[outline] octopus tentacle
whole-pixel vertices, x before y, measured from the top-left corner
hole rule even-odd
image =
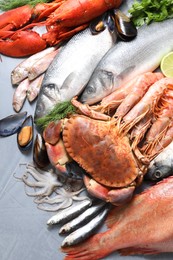
[[[33,197],[38,196],[44,196],[45,193],[46,195],[46,187],[42,187],[44,188],[37,190],[39,191],[31,192],[26,191],[26,185],[25,187],[25,193],[29,196]]]
[[[44,183],[38,182],[33,182],[28,180],[29,175],[25,173],[22,177],[22,180],[27,186],[35,188],[38,187],[44,187]]]
[[[66,200],[61,203],[55,205],[55,206],[51,204],[48,204],[47,206],[43,204],[38,204],[38,205],[37,207],[42,210],[49,211],[53,211],[51,212],[56,211],[57,211],[61,209],[64,209],[71,206],[72,204],[72,199],[67,201]]]

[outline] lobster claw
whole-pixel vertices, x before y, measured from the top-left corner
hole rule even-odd
[[[46,48],[47,45],[45,40],[43,40],[37,32],[33,31],[17,31],[19,32],[15,32],[11,37],[6,40],[0,40],[0,52],[1,54],[13,57],[22,57],[30,55],[41,51]]]

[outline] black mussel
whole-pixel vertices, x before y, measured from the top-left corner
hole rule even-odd
[[[108,12],[107,12],[103,15],[98,17],[91,22],[89,28],[90,26],[90,30],[93,35],[97,34],[101,32],[108,26],[108,27],[110,31],[114,31],[115,27],[114,21],[111,14]]]
[[[25,151],[29,150],[32,146],[33,142],[33,134],[34,130],[33,125],[33,118],[31,115],[27,117],[22,124],[22,125],[19,132],[17,134],[17,140],[18,146],[21,151]]]
[[[33,155],[33,160],[37,167],[40,168],[44,168],[48,166],[50,162],[48,157],[46,148],[44,140],[42,136],[38,133],[36,136],[34,144]]]
[[[2,136],[4,137],[12,135],[18,132],[21,127],[22,124],[26,118],[27,114],[27,112],[23,112],[15,114],[6,117],[0,120],[0,136]]]
[[[118,36],[121,40],[125,41],[129,41],[136,37],[137,35],[137,29],[129,17],[127,16],[119,10],[114,10],[114,14],[115,24],[117,31]]]
[[[68,177],[70,177],[74,179],[83,179],[83,175],[87,173],[86,172],[82,167],[80,167],[78,163],[74,161],[70,161],[72,162],[66,163],[66,168]]]

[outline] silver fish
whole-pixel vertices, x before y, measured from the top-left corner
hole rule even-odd
[[[101,224],[105,219],[110,208],[110,206],[108,203],[100,213],[85,225],[71,233],[64,239],[61,246],[64,247],[74,245],[79,243],[83,241],[93,234],[94,232]]]
[[[103,98],[111,93],[120,86],[122,86],[127,82],[136,76],[142,74],[146,72],[153,71],[158,67],[163,56],[169,52],[173,49],[173,40],[172,33],[173,19],[169,19],[162,22],[154,23],[149,25],[145,25],[139,28],[137,37],[133,40],[129,42],[118,42],[114,47],[110,49],[99,63],[95,69],[86,87],[81,95],[80,100],[83,103],[93,104],[100,101]]]
[[[145,177],[147,180],[158,181],[173,174],[173,140],[157,157],[153,159],[149,166],[149,168],[145,176]]]
[[[88,28],[72,37],[68,43],[63,47],[54,59],[54,60],[49,67],[44,78],[40,93],[38,99],[35,112],[35,120],[49,113],[52,109],[57,103],[70,100],[73,97],[81,92],[87,83],[94,69],[98,63],[107,51],[113,46],[116,39],[116,36],[114,32],[110,32],[107,26],[103,31],[95,35],[92,35],[89,28]]]
[[[19,112],[22,108],[25,101],[27,95],[27,91],[29,87],[29,82],[28,78],[27,78],[20,82],[20,83],[15,90],[13,96],[13,103],[12,101],[13,109],[17,112]]]
[[[65,223],[70,220],[82,213],[85,210],[91,205],[91,201],[89,199],[78,203],[74,206],[64,210],[62,212],[58,213],[50,218],[47,222],[48,225],[58,224],[61,223]]]
[[[73,219],[69,222],[62,226],[59,231],[59,234],[63,234],[71,232],[78,229],[80,227],[84,224],[88,222],[100,212],[105,204],[105,203],[101,202],[103,203],[101,203],[94,205],[87,209],[77,217]]]

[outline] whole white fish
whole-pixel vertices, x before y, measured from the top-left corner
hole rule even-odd
[[[110,48],[114,45],[116,38],[116,34],[109,31],[108,27],[106,27],[105,30],[95,35],[92,35],[89,28],[88,28],[72,37],[70,41],[63,47],[54,59],[54,60],[49,67],[44,78],[40,93],[38,99],[36,107],[35,116],[35,120],[47,114],[57,103],[70,100],[73,97],[81,92],[86,85],[96,66],[101,59]]]
[[[173,19],[169,19],[162,22],[154,23],[139,28],[137,37],[133,40],[129,42],[120,42],[110,49],[107,53],[99,63],[95,69],[84,91],[81,95],[80,100],[83,103],[93,104],[99,101],[104,97],[108,95],[114,91],[117,87],[122,86],[127,82],[137,76],[146,72],[153,71],[158,67],[163,56],[172,50],[173,50],[173,40],[172,33]]]
[[[147,174],[145,176],[146,179],[154,181],[158,181],[173,174],[173,140],[158,156],[151,161]]]

